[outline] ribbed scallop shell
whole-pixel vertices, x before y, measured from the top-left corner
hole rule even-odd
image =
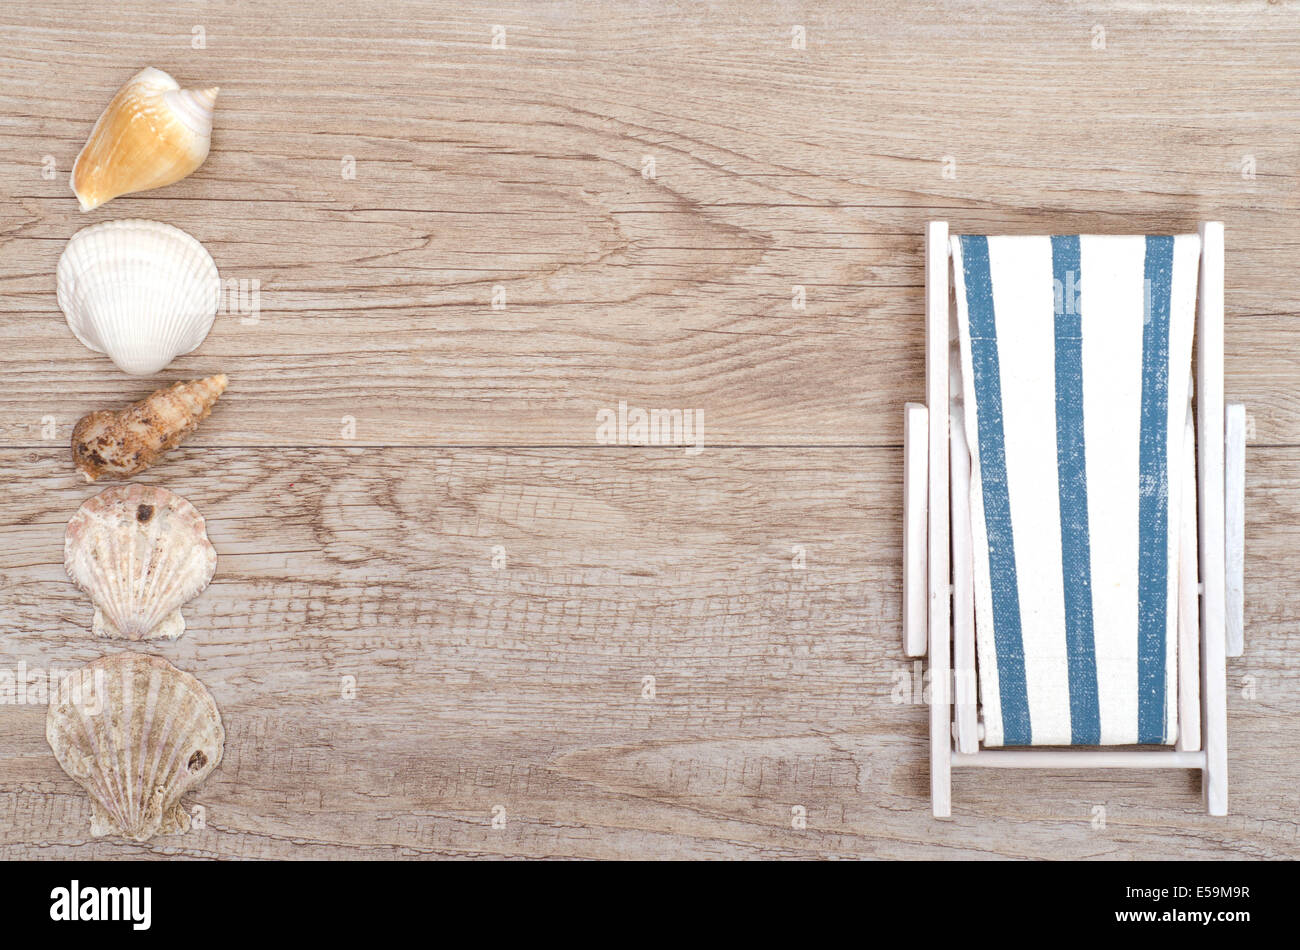
[[[47,740],[62,769],[89,793],[92,805],[91,833],[95,836],[116,835],[143,842],[154,836],[181,834],[190,828],[190,818],[179,800],[199,784],[221,763],[225,736],[219,711],[209,691],[195,678],[157,657],[134,653],[123,653],[97,659],[65,680],[52,699],[47,716]]]
[[[139,218],[100,223],[83,229],[72,236],[59,260],[57,275],[57,298],[73,334],[92,351],[107,354],[123,372],[147,376],[162,370],[174,357],[194,350],[203,342],[215,319],[220,293],[220,277],[213,259],[200,242],[182,230],[168,225]]]
[[[207,587],[215,571],[216,553],[206,535],[204,519],[187,500],[161,487],[133,484],[110,488],[83,503],[67,525],[65,537],[65,567],[73,582],[90,595],[95,607],[93,630],[97,636],[130,640],[177,639],[186,627],[179,608]]]
[[[186,177],[200,166],[209,152],[213,115],[218,89],[184,90],[167,72],[151,67],[139,71],[115,95],[97,121],[88,140],[75,161],[70,184],[85,212],[118,196],[165,186]]]

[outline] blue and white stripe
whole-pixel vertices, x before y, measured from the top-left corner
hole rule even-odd
[[[1176,737],[1177,558],[1181,493],[1190,477],[1183,463],[1199,245],[1197,235],[1171,237],[955,237],[953,251],[967,437],[972,456],[971,505],[979,676],[986,745],[1093,745],[1173,742]]]
[[[1101,742],[1097,688],[1095,642],[1093,625],[1090,544],[1083,404],[1082,316],[1073,291],[1080,272],[1080,239],[1076,236],[1051,238],[1054,288],[1060,286],[1059,300],[1055,299],[1055,397],[1059,508],[1061,515],[1061,554],[1066,642],[1069,680],[1071,736],[1074,744],[1092,745]]]

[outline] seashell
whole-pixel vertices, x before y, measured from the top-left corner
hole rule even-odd
[[[169,74],[152,67],[139,71],[115,95],[95,125],[74,164],[70,184],[85,212],[121,195],[162,187],[188,176],[202,164],[209,152],[214,106],[219,89],[183,90]]]
[[[186,629],[180,608],[205,588],[215,572],[216,552],[206,536],[205,520],[187,500],[161,487],[134,484],[109,488],[83,503],[67,525],[65,536],[65,567],[72,581],[90,596],[95,606],[93,631],[97,636],[130,640],[177,639]]]
[[[117,411],[102,410],[87,414],[75,426],[72,439],[73,462],[89,483],[104,475],[123,478],[137,474],[152,465],[162,453],[174,447],[190,435],[207,416],[229,382],[224,373],[188,382],[177,382]]]
[[[124,373],[148,376],[163,369],[174,358],[200,346],[214,322],[220,294],[220,278],[215,264],[203,245],[183,230],[161,223],[138,219],[104,222],[82,229],[73,236],[60,257],[57,274],[57,298],[72,331],[83,344],[95,352],[107,354]]]
[[[222,759],[225,734],[214,698],[199,680],[158,657],[129,652],[99,658],[62,681],[48,708],[46,738],[62,769],[89,793],[92,807],[91,832],[92,836],[118,835],[141,843],[157,835],[181,835],[190,828],[190,819],[180,800],[216,769]]]

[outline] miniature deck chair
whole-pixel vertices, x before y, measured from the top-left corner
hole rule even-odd
[[[1172,236],[952,237],[945,222],[929,222],[926,241],[927,403],[905,407],[904,647],[909,656],[930,656],[930,791],[935,817],[950,815],[952,767],[1200,769],[1205,806],[1212,815],[1227,814],[1225,655],[1242,654],[1245,408],[1224,403],[1223,226],[1205,222],[1196,234]],[[1196,337],[1195,429],[1192,411],[1192,336]]]

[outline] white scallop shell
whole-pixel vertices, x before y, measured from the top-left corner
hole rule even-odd
[[[51,701],[47,717],[47,740],[62,769],[89,793],[92,805],[91,833],[95,836],[116,835],[143,842],[156,835],[183,834],[190,826],[190,819],[179,800],[216,768],[222,759],[225,734],[218,709],[209,691],[195,678],[160,658],[136,653],[123,653],[100,658],[63,680]]]
[[[95,606],[93,630],[97,636],[133,640],[180,637],[186,627],[179,608],[205,588],[215,572],[216,552],[206,536],[205,520],[187,500],[159,487],[133,484],[109,488],[83,503],[67,525],[65,537],[65,568],[74,583],[89,594]]]
[[[57,271],[57,298],[72,331],[83,344],[95,352],[106,353],[123,372],[147,376],[162,370],[175,357],[194,350],[202,343],[213,323],[219,303],[220,279],[214,260],[198,240],[176,227],[142,219],[127,219],[100,223],[80,230],[69,241],[60,258]]]

